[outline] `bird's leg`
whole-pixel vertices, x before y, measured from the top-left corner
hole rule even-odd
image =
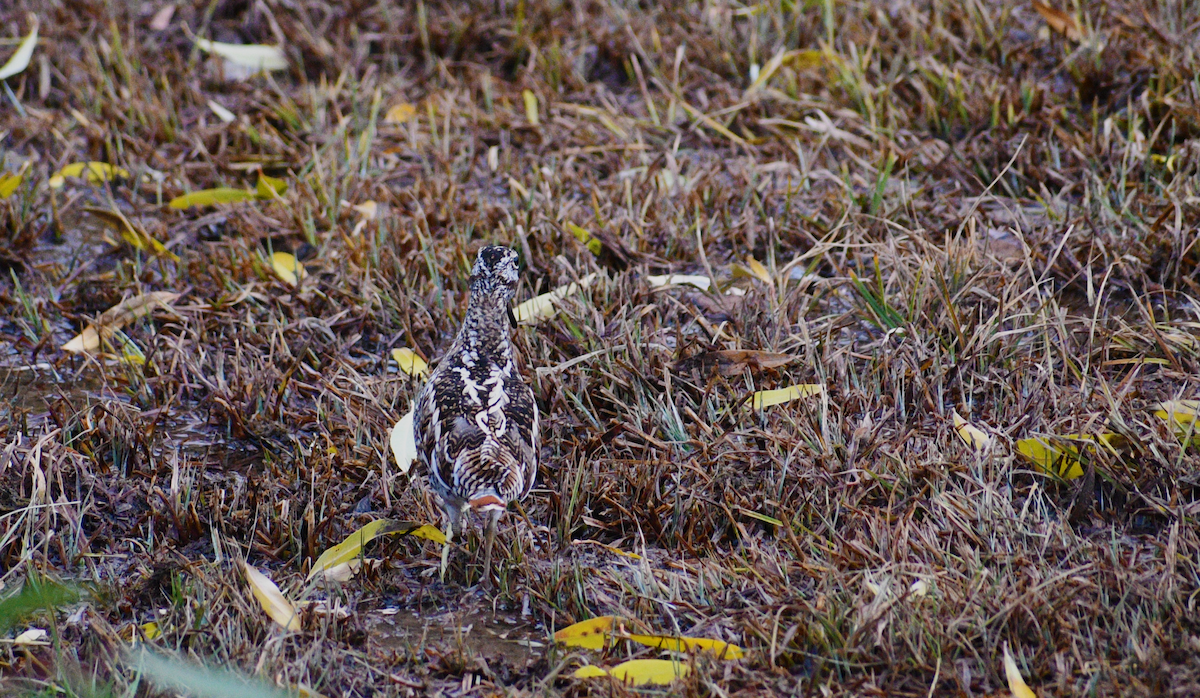
[[[482,582],[485,586],[490,585],[490,570],[492,547],[493,547],[498,521],[504,511],[501,509],[497,509],[489,512],[485,543],[484,566]]]
[[[446,540],[441,554],[440,575],[440,579],[444,584],[446,572],[448,568],[449,558],[456,528],[460,528],[459,523],[461,512],[457,507],[446,506],[445,510],[446,516],[446,527],[445,534]]]

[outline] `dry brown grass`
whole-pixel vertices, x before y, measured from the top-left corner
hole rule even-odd
[[[1000,658],[1007,643],[1038,695],[1195,695],[1200,693],[1200,462],[1152,412],[1158,400],[1196,397],[1199,360],[1200,12],[1194,2],[1078,2],[1082,43],[1049,32],[1031,5],[1009,2],[690,3],[648,8],[614,1],[471,3],[215,2],[179,8],[166,31],[148,29],[156,4],[14,0],[0,9],[2,34],[20,37],[36,11],[43,32],[33,65],[0,96],[0,152],[10,170],[31,159],[28,181],[0,206],[0,332],[4,401],[0,408],[0,566],[6,591],[33,577],[78,585],[86,599],[13,627],[53,624],[53,646],[0,649],[6,694],[157,695],[131,668],[125,652],[141,623],[157,622],[159,651],[333,696],[491,693],[610,694],[608,683],[568,678],[585,654],[513,643],[598,614],[624,615],[660,629],[729,640],[750,650],[741,662],[700,659],[679,689],[695,695],[997,695],[1007,690]],[[433,546],[406,538],[372,544],[384,567],[336,590],[303,585],[312,558],[375,516],[437,521],[425,484],[397,473],[385,437],[420,387],[387,358],[391,347],[410,346],[433,361],[449,344],[465,306],[470,257],[486,241],[513,245],[528,266],[522,298],[597,271],[600,279],[553,320],[515,334],[545,422],[543,466],[535,493],[502,525],[499,583],[493,593],[437,580]],[[126,328],[148,357],[145,367],[62,354],[57,348],[121,297],[160,289],[183,293],[175,309]],[[1019,438],[1105,432],[1126,436],[1128,449],[1090,452],[1085,477],[1065,482],[1014,456]],[[193,48],[182,26],[218,40],[286,44],[291,70],[238,83]],[[283,636],[257,606],[238,570],[243,558],[267,571],[287,593],[347,611],[306,614],[304,632]],[[253,163],[290,183],[283,200],[177,212],[162,205],[172,196],[211,186],[254,186]],[[83,206],[116,206],[181,257],[177,264],[109,243]],[[62,164],[105,160],[133,172],[131,180],[50,191],[45,179]],[[824,384],[827,395],[756,412],[749,393],[806,381]],[[263,260],[270,250],[296,251],[311,275],[297,291],[277,279]],[[646,275],[707,274],[745,295],[650,286]],[[996,437],[993,451],[976,456],[950,425],[954,409]],[[713,354],[734,349],[790,353],[795,361],[771,369]],[[750,69],[795,49],[762,86],[751,89]],[[417,115],[402,126],[382,122],[388,107],[411,102]],[[349,203],[379,202],[382,215],[361,228]],[[587,227],[604,245],[595,256],[565,228]],[[455,578],[475,581],[479,559],[457,555]],[[739,272],[749,256],[768,267],[771,284]],[[541,124],[527,122],[522,90],[537,95]],[[226,125],[206,105],[211,98],[239,117]]]

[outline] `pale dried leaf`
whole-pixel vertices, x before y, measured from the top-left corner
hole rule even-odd
[[[390,432],[390,443],[392,452],[401,473],[407,473],[417,456],[413,423],[413,412],[409,411],[406,415],[399,420]]]
[[[31,13],[29,17],[32,26],[30,32],[22,41],[15,52],[4,65],[0,67],[0,81],[23,72],[29,64],[38,39],[39,22],[36,16]]]
[[[300,619],[293,605],[283,594],[272,580],[254,567],[243,561],[245,575],[254,596],[271,619],[281,626],[290,631],[299,631],[301,627]]]

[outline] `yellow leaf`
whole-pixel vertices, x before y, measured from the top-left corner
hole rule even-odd
[[[19,186],[23,178],[23,172],[21,173],[0,175],[0,198],[6,198],[14,193]]]
[[[1083,470],[1078,458],[1077,450],[1057,448],[1041,438],[1032,437],[1017,441],[1016,446],[1019,453],[1047,473],[1057,474],[1065,479],[1073,479],[1083,475]]]
[[[1067,480],[1078,478],[1085,473],[1081,459],[1081,447],[1070,443],[1056,444],[1054,439],[1081,441],[1087,446],[1102,446],[1112,452],[1124,445],[1125,439],[1121,435],[1113,433],[1102,433],[1095,436],[1084,434],[1077,434],[1058,437],[1033,437],[1020,440],[1016,442],[1018,453],[1048,474],[1052,474]]]
[[[414,537],[426,539],[440,544],[445,545],[447,542],[444,532],[433,525],[425,524],[407,531],[398,531],[402,535],[408,535]]]
[[[991,446],[991,437],[960,416],[956,411],[952,411],[952,419],[955,430],[963,441],[967,443],[975,452],[981,453]]]
[[[206,206],[218,204],[237,203],[248,201],[258,198],[257,191],[251,190],[223,187],[211,189],[200,190],[173,198],[168,204],[169,208],[182,210],[194,206]]]
[[[616,618],[612,616],[601,616],[577,623],[557,631],[554,635],[555,642],[568,646],[581,647],[587,649],[602,649],[606,643],[606,637],[612,635]]]
[[[607,671],[595,665],[584,665],[572,673],[575,678],[590,678],[609,675]]]
[[[340,543],[324,551],[314,563],[308,576],[309,580],[318,574],[340,565],[362,557],[362,549],[366,544],[377,537],[397,530],[396,522],[389,519],[378,519],[367,524],[351,534]]]
[[[1079,24],[1073,16],[1061,10],[1051,7],[1036,0],[1032,0],[1033,7],[1044,20],[1051,29],[1072,41],[1082,41],[1083,34]]]
[[[1005,643],[1003,649],[1003,661],[1006,677],[1009,685],[1009,689],[1014,698],[1037,698],[1036,693],[1030,689],[1023,679],[1017,666],[1010,652],[1008,644]]]
[[[11,174],[4,174],[0,175],[0,199],[6,198],[12,195],[20,185],[25,174],[31,165],[30,161],[26,161],[21,167],[18,172]]]
[[[48,635],[47,631],[40,628],[32,627],[17,635],[11,642],[16,645],[49,645],[46,639]]]
[[[178,263],[179,257],[165,248],[163,244],[148,234],[140,228],[135,226],[117,209],[112,210],[89,206],[83,208],[86,212],[98,218],[117,231],[126,242],[136,249],[144,251],[150,250],[156,257],[165,257]]]
[[[538,100],[534,93],[531,90],[527,89],[522,92],[527,120],[533,126],[538,126],[540,122]]]
[[[89,183],[98,183],[111,180],[118,177],[125,178],[131,177],[129,172],[121,168],[103,162],[91,161],[74,163],[65,166],[50,178],[49,183],[52,188],[61,188],[65,183],[65,178],[84,176]]]
[[[0,69],[0,81],[23,72],[29,64],[32,54],[38,40],[39,23],[36,15],[29,13],[31,25],[30,33],[22,41],[16,51]]]
[[[683,275],[675,274],[671,275],[646,276],[646,280],[654,287],[660,287],[672,285],[691,285],[706,291],[711,287],[711,280],[709,277],[700,275]]]
[[[824,50],[812,49],[792,51],[789,57],[794,67],[800,70],[821,66],[830,58],[830,54]]]
[[[753,276],[767,284],[773,286],[773,281],[769,271],[762,264],[752,257],[747,257],[746,260],[749,269]]]
[[[284,180],[268,176],[260,173],[256,186],[255,192],[256,198],[270,200],[287,192],[288,185]]]
[[[573,295],[586,288],[591,284],[595,277],[594,272],[580,280],[560,287],[548,293],[542,294],[520,304],[513,309],[514,316],[519,324],[535,324],[540,321],[554,316],[557,312],[557,305],[568,296]]]
[[[566,226],[570,232],[594,254],[599,255],[602,249],[602,244],[599,239],[594,238],[587,230],[571,222],[567,222]]]
[[[397,363],[401,371],[413,376],[421,376],[427,374],[427,362],[417,354],[410,348],[405,347],[392,349],[392,357]]]
[[[644,645],[676,652],[685,652],[693,650],[701,650],[710,651],[719,658],[738,659],[744,657],[744,651],[738,646],[720,640],[705,638],[683,637],[675,637],[655,635],[630,634],[621,637]]]
[[[238,66],[256,71],[271,71],[287,69],[288,64],[281,48],[277,46],[256,44],[232,44],[212,41],[200,38],[194,38],[197,47],[206,52],[217,55]]]
[[[820,395],[824,390],[824,386],[820,384],[798,384],[786,388],[771,390],[758,391],[753,394],[752,405],[754,409],[760,409],[793,401],[805,397]]]
[[[413,424],[413,413],[411,410],[399,420],[390,432],[390,443],[393,454],[401,473],[407,473],[417,456]]]
[[[289,631],[299,631],[301,627],[300,620],[294,607],[270,578],[247,563],[243,562],[245,574],[254,596],[271,619]]]
[[[83,332],[62,346],[62,350],[75,353],[93,352],[101,347],[101,334],[111,338],[112,333],[134,320],[147,314],[157,307],[171,309],[170,303],[179,297],[178,293],[162,292],[153,292],[127,298],[103,313],[96,322],[88,325]]]
[[[1200,400],[1179,400],[1159,403],[1154,414],[1162,420],[1170,422],[1176,430],[1186,431],[1195,429],[1196,418],[1200,415]]]
[[[140,626],[142,632],[147,640],[154,640],[161,636],[161,631],[156,622],[147,622]]]
[[[378,205],[374,200],[369,200],[363,203],[351,207],[362,216],[366,220],[373,220],[376,218],[378,210]]]
[[[609,670],[609,674],[623,683],[638,685],[652,684],[657,685],[668,685],[678,678],[686,676],[689,670],[688,666],[677,661],[658,659],[635,659],[620,664]]]
[[[307,273],[304,267],[292,254],[284,252],[274,252],[271,256],[271,263],[275,272],[280,279],[292,286],[297,286],[300,280],[306,277]]]
[[[416,112],[415,106],[406,102],[391,106],[386,113],[384,119],[384,123],[389,124],[403,124],[412,118]]]

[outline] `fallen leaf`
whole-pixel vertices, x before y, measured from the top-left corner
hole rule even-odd
[[[744,651],[738,646],[720,640],[705,638],[664,636],[648,634],[628,634],[620,637],[651,647],[677,652],[686,652],[694,650],[710,651],[719,658],[732,659],[741,659],[744,655]]]
[[[362,559],[362,551],[366,544],[375,539],[387,535],[404,535],[426,539],[443,545],[447,542],[444,533],[436,527],[428,524],[418,524],[387,519],[378,519],[365,525],[348,536],[338,544],[324,551],[313,564],[307,579],[311,580],[315,576],[333,569],[341,565]]]
[[[781,404],[802,398],[820,395],[824,390],[824,386],[820,384],[799,384],[780,389],[758,391],[753,394],[752,407],[758,409]]]
[[[20,645],[40,645],[47,644],[46,639],[48,635],[47,631],[40,628],[32,627],[18,635],[12,640],[13,644]]]
[[[572,673],[575,678],[590,678],[608,675],[608,671],[595,665],[584,665]]]
[[[531,90],[527,89],[522,92],[525,109],[527,119],[530,125],[537,127],[540,122],[538,101],[536,96]]]
[[[256,191],[252,190],[222,187],[212,189],[200,190],[176,197],[168,202],[169,208],[182,210],[190,207],[243,202],[258,198]]]
[[[445,533],[435,526],[428,524],[424,524],[408,530],[401,530],[397,532],[401,535],[407,535],[413,537],[421,538],[445,545],[447,541]]]
[[[232,44],[212,41],[197,37],[193,37],[197,47],[204,51],[221,57],[233,64],[257,72],[283,70],[289,66],[281,48],[277,46],[257,44]]]
[[[125,178],[130,177],[130,173],[124,169],[102,162],[91,161],[68,164],[51,176],[48,182],[49,186],[54,189],[61,188],[65,183],[65,178],[84,176],[89,183],[98,183],[112,180],[118,177]]]
[[[956,411],[952,411],[952,419],[955,430],[963,441],[967,443],[977,453],[982,453],[990,447],[992,440],[986,433],[979,429],[959,415]]]
[[[160,628],[156,622],[150,621],[139,626],[147,641],[156,639],[162,635]]]
[[[38,40],[39,23],[36,15],[29,13],[31,25],[30,33],[22,41],[16,51],[0,69],[0,80],[6,79],[22,72],[27,68]]]
[[[359,213],[365,220],[373,220],[376,218],[378,211],[378,204],[372,200],[365,201],[366,202],[352,206],[352,209]]]
[[[77,336],[60,348],[65,351],[76,353],[93,352],[101,347],[101,333],[110,338],[113,332],[123,327],[132,321],[147,314],[158,306],[171,311],[170,304],[180,296],[176,293],[159,291],[130,297],[126,299],[104,312],[95,322],[90,324]]]
[[[256,185],[255,193],[257,198],[269,200],[286,193],[288,186],[285,180],[268,176],[260,173]]]
[[[591,649],[603,649],[606,643],[606,638],[612,636],[615,624],[617,619],[612,616],[601,616],[579,622],[557,631],[554,635],[555,642],[563,645]]]
[[[171,3],[159,9],[153,16],[148,25],[151,30],[156,31],[163,31],[168,27],[176,9],[175,4]]]
[[[417,456],[413,424],[413,413],[411,410],[398,421],[391,431],[390,436],[390,443],[393,455],[401,473],[407,473]]]
[[[6,198],[12,195],[17,190],[30,166],[30,162],[26,161],[22,166],[18,172],[10,174],[0,174],[0,199]]]
[[[1034,437],[1018,440],[1016,446],[1019,454],[1034,464],[1040,467],[1043,472],[1069,480],[1080,477],[1085,473],[1081,458],[1081,446],[1069,443],[1058,444],[1055,440],[1068,441],[1083,441],[1083,447],[1100,445],[1105,447],[1111,452],[1124,445],[1124,437],[1115,433],[1102,433],[1095,436],[1083,434],[1068,435],[1060,437]]]
[[[1022,677],[1014,659],[1011,654],[1007,642],[1003,647],[1003,661],[1005,673],[1011,694],[1015,698],[1037,698],[1036,693],[1029,688]]]
[[[236,120],[236,116],[222,105],[214,100],[210,99],[206,102],[209,108],[223,123],[231,123]]]
[[[567,222],[566,226],[570,232],[594,254],[599,255],[602,249],[602,244],[600,240],[592,236],[589,231],[571,222]]]
[[[397,363],[401,371],[413,376],[421,376],[427,374],[427,362],[410,348],[405,347],[403,348],[396,348],[391,351],[392,357]]]
[[[651,286],[658,287],[673,285],[691,285],[702,290],[708,291],[711,286],[711,280],[709,277],[700,275],[677,275],[671,275],[647,276],[646,279]]]
[[[1045,21],[1052,30],[1064,36],[1070,40],[1078,42],[1082,40],[1083,33],[1075,17],[1061,10],[1051,7],[1036,0],[1032,0],[1032,6]]]
[[[292,254],[285,252],[274,252],[271,256],[271,261],[272,267],[278,277],[286,283],[294,287],[298,285],[300,280],[307,277],[307,273],[303,265]]]
[[[362,549],[368,543],[378,537],[397,530],[395,521],[388,519],[379,519],[369,523],[352,533],[338,544],[324,551],[313,564],[307,579],[311,579],[315,576],[337,566],[362,557]]]
[[[412,118],[416,112],[415,106],[406,102],[391,106],[386,113],[384,119],[384,123],[389,124],[403,124]]]
[[[589,287],[597,274],[593,273],[576,282],[561,286],[548,293],[542,294],[520,304],[513,309],[514,316],[518,323],[530,325],[554,316],[557,312],[557,306],[563,299]]]
[[[1195,430],[1197,418],[1200,414],[1200,400],[1189,399],[1189,400],[1166,401],[1158,404],[1154,414],[1161,419],[1170,423],[1176,431],[1186,433]]]
[[[243,562],[245,574],[254,596],[271,619],[281,626],[290,631],[299,631],[301,627],[300,620],[294,607],[270,578],[247,563]]]
[[[179,262],[179,257],[165,248],[163,244],[140,228],[134,225],[117,209],[105,209],[87,206],[84,211],[101,220],[117,231],[126,242],[136,249],[143,251],[149,251],[158,257],[163,257]]]
[[[658,659],[636,659],[624,662],[610,669],[608,674],[625,684],[640,685],[667,685],[679,678],[687,675],[690,667],[678,661]]]
[[[747,257],[746,262],[749,269],[753,276],[770,286],[774,285],[773,280],[770,273],[765,266],[752,257]]]
[[[346,583],[359,574],[364,564],[369,569],[375,569],[382,561],[372,558],[357,558],[346,562],[338,564],[321,571],[320,576],[323,581],[333,583]]]

